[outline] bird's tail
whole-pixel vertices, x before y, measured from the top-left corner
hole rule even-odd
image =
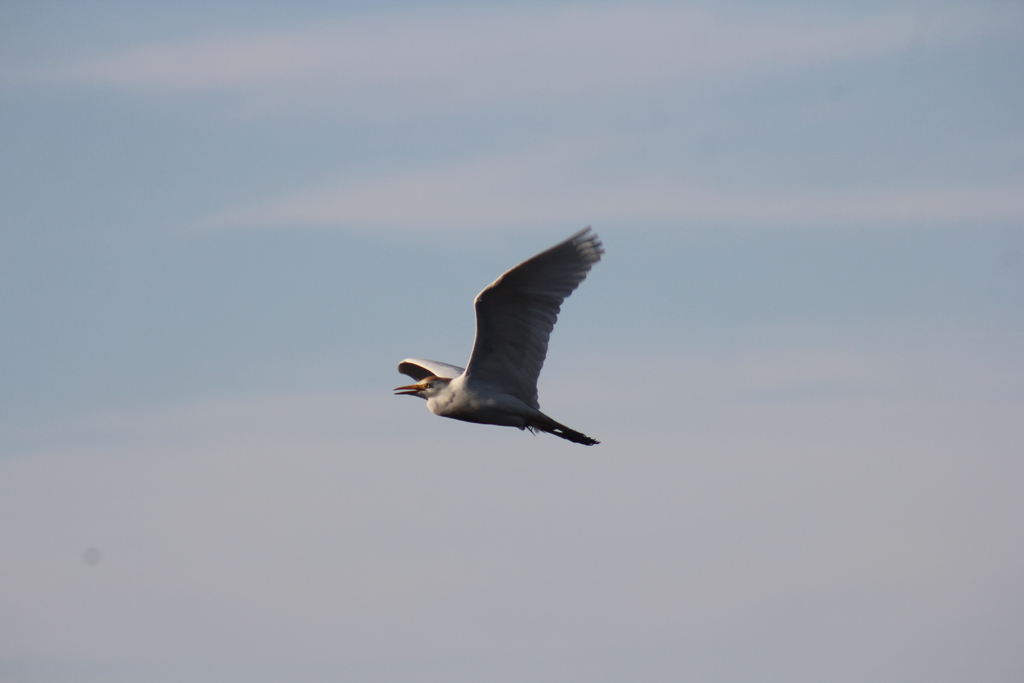
[[[535,419],[526,427],[532,431],[541,431],[555,435],[572,442],[589,446],[599,444],[600,442],[580,432],[571,429],[553,420],[542,414],[543,420]]]

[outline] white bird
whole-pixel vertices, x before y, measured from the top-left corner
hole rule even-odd
[[[426,399],[428,410],[437,415],[470,422],[517,427],[521,430],[544,431],[579,444],[594,445],[599,441],[558,423],[539,410],[537,382],[546,355],[549,338],[562,303],[583,280],[604,252],[598,236],[588,227],[566,240],[508,270],[482,291],[475,299],[476,335],[471,357],[465,369],[437,361],[409,358],[399,364],[399,371],[417,380],[416,384],[395,388],[396,395],[411,395]]]

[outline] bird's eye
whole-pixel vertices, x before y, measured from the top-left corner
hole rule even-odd
[[[433,385],[432,383],[426,383],[424,386],[425,389],[431,389]]]

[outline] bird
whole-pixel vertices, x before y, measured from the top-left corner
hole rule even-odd
[[[476,329],[472,352],[465,368],[432,360],[407,358],[399,362],[398,371],[416,380],[414,384],[394,388],[395,395],[417,396],[426,400],[428,409],[436,415],[469,422],[514,427],[534,433],[546,432],[575,443],[589,446],[599,444],[597,440],[557,422],[539,410],[537,381],[546,356],[549,338],[563,302],[579,285],[604,253],[603,244],[589,226],[565,240],[506,271],[478,294],[474,301]]]

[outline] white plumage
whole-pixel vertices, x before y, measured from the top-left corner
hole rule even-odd
[[[588,227],[564,241],[508,270],[482,291],[475,299],[476,335],[472,354],[466,368],[424,359],[405,359],[399,365],[399,371],[417,380],[416,384],[395,388],[397,394],[418,396],[427,400],[427,406],[434,414],[459,420],[548,432],[577,443],[594,446],[596,440],[562,425],[540,412],[537,398],[537,381],[546,356],[548,341],[562,303],[583,280],[604,252],[599,237]]]

